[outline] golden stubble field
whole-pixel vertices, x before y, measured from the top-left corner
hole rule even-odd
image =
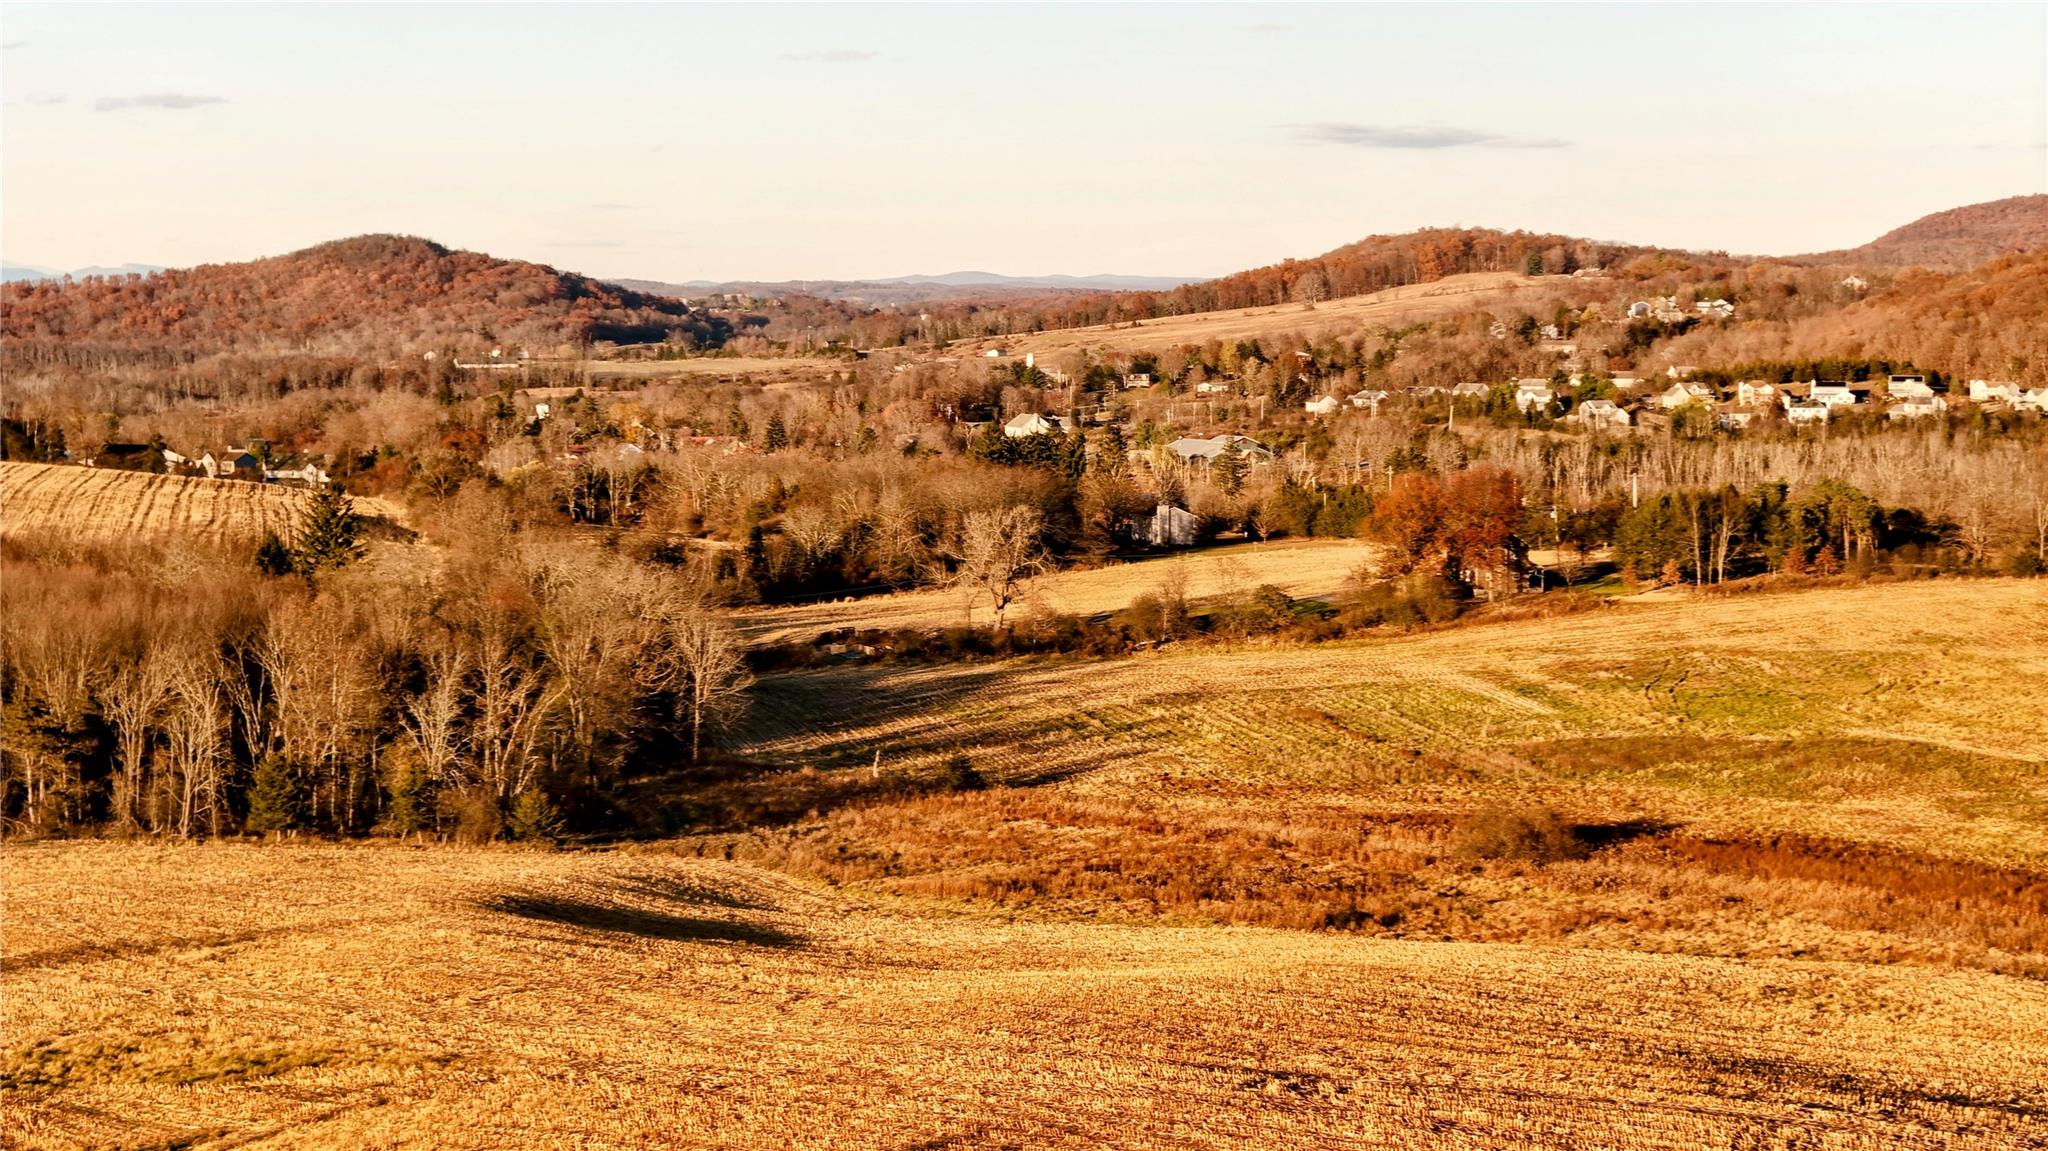
[[[40,532],[72,540],[101,542],[140,539],[191,539],[214,543],[253,543],[269,530],[288,537],[308,496],[305,490],[248,482],[25,462],[0,462],[0,531],[13,534]],[[358,498],[357,511],[403,523],[404,510],[385,500]]]
[[[1029,581],[1025,596],[1009,610],[1013,620],[1033,611],[1085,615],[1121,610],[1139,595],[1158,592],[1168,582],[1178,582],[1190,600],[1248,591],[1269,583],[1296,597],[1328,597],[1339,591],[1349,577],[1375,555],[1373,546],[1357,540],[1304,540],[1235,545],[1090,569],[1051,573]],[[833,629],[929,629],[963,626],[970,618],[968,597],[961,591],[931,588],[857,599],[739,610],[733,621],[750,640],[758,643],[807,642]],[[979,626],[990,623],[991,611],[985,599],[972,604],[971,620]]]
[[[1329,334],[1354,332],[1366,325],[1425,319],[1480,306],[1518,286],[1541,281],[1505,271],[1460,274],[1422,284],[1406,285],[1375,293],[1308,304],[1295,303],[1163,317],[1132,323],[1052,330],[999,338],[963,340],[951,345],[952,351],[974,353],[998,346],[1016,358],[1032,352],[1042,358],[1058,352],[1082,348],[1102,352],[1156,351],[1175,346],[1198,345],[1210,340],[1231,341],[1298,333],[1313,339]]]
[[[731,863],[642,853],[556,854],[392,846],[147,846],[104,843],[7,847],[3,1089],[9,1147],[761,1147],[2014,1148],[2037,1144],[2048,1122],[2048,991],[2042,984],[1972,972],[1389,940],[1255,929],[1054,923],[918,912]]]
[[[644,797],[732,815],[728,828],[607,850],[554,853],[392,844],[12,844],[0,849],[0,1126],[9,1147],[809,1147],[2030,1148],[2048,1134],[2048,696],[2048,585],[2016,581],[1939,581],[1630,605],[1584,614],[1343,643],[1172,648],[1128,659],[853,666],[764,677],[733,760],[709,773],[654,773]],[[1589,854],[1548,860],[1465,855],[1457,831],[1475,812],[1542,806],[1590,828]],[[992,786],[930,787],[964,753]]]

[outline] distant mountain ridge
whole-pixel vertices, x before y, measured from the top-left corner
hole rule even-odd
[[[2018,196],[1941,211],[1913,221],[1859,247],[1793,257],[1797,262],[1962,268],[1974,267],[2005,256],[2048,251],[2048,194]]]
[[[876,305],[901,304],[956,297],[964,291],[991,296],[1054,292],[1165,291],[1206,278],[1109,274],[1018,276],[972,270],[862,280],[717,281],[693,280],[679,283],[636,279],[616,279],[611,282],[633,290],[667,295],[734,294],[761,297],[810,296],[826,300]]]
[[[0,265],[0,277],[6,282],[32,282],[49,279],[61,279],[67,275],[77,280],[90,276],[123,276],[133,274],[145,275],[166,270],[164,266],[136,263],[127,263],[116,266],[90,266],[67,271],[31,265],[9,264]]]

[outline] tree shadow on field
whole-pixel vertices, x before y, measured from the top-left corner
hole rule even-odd
[[[589,931],[661,940],[740,944],[771,948],[795,948],[805,943],[803,936],[762,924],[702,917],[551,894],[524,893],[495,896],[482,901],[483,908],[516,917]]]

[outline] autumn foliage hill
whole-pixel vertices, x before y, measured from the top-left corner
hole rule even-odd
[[[1967,206],[1927,215],[1857,248],[1799,257],[1800,262],[1897,267],[1970,268],[2011,255],[2048,252],[2048,194],[2035,194]]]
[[[311,352],[373,356],[442,348],[485,350],[499,344],[540,349],[603,340],[625,343],[673,341],[698,349],[718,347],[731,335],[731,322],[673,298],[645,294],[541,265],[447,248],[416,236],[370,235],[335,241],[274,258],[165,271],[147,275],[6,284],[0,312],[0,333],[8,341],[139,349],[175,346],[193,352]]]

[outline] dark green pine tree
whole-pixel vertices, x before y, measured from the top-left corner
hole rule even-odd
[[[1234,497],[1243,490],[1247,472],[1247,463],[1237,440],[1231,437],[1215,463],[1216,482],[1226,494]]]
[[[779,413],[772,414],[765,428],[764,449],[770,453],[778,451],[787,446],[788,440],[786,427]]]
[[[1120,424],[1113,422],[1106,427],[1102,444],[1093,457],[1092,468],[1103,475],[1118,476],[1126,474],[1128,467],[1128,444]]]
[[[261,573],[274,577],[288,575],[294,570],[294,559],[291,551],[274,532],[267,532],[255,552],[255,565]]]
[[[267,755],[256,764],[249,790],[249,809],[245,827],[249,832],[260,834],[291,830],[304,826],[308,822],[309,804],[304,783],[299,774],[281,756]]]
[[[316,493],[306,509],[298,529],[292,555],[294,569],[310,577],[324,571],[339,569],[360,556],[364,547],[358,537],[360,522],[345,491],[337,484],[331,484]]]

